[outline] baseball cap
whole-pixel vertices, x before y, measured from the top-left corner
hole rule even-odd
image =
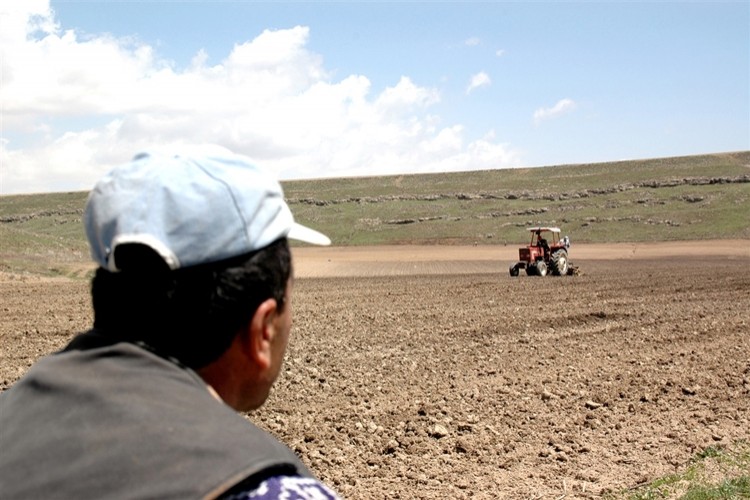
[[[258,250],[283,237],[318,245],[330,245],[330,239],[322,233],[296,223],[284,197],[281,185],[275,178],[255,165],[247,158],[222,148],[213,148],[206,152],[149,152],[136,155],[131,162],[114,168],[100,180],[89,194],[84,215],[85,228],[93,259],[101,266],[111,271],[119,271],[114,258],[115,250],[119,245],[135,243],[146,245],[160,255],[171,269],[215,262]]]

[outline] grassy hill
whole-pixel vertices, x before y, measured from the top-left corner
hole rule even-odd
[[[283,182],[285,194],[297,219],[329,234],[336,245],[422,244],[514,244],[527,241],[524,227],[531,225],[557,225],[576,242],[619,242],[714,239],[750,239],[750,151],[660,159],[519,169],[506,169],[453,173],[347,178]],[[71,275],[88,266],[89,258],[81,220],[87,192],[0,196],[0,271],[24,271]]]

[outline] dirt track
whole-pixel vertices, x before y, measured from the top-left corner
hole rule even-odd
[[[508,277],[507,268],[515,257],[515,247],[391,247],[372,249],[296,249],[295,327],[285,369],[268,404],[251,418],[281,437],[322,477],[347,498],[583,498],[622,490],[684,468],[705,447],[750,439],[750,270],[750,241],[624,246],[608,256],[591,246],[572,247],[570,259],[584,271],[580,277]],[[91,322],[86,282],[5,276],[0,281],[3,315],[0,332],[0,386],[8,387],[40,356],[55,350]]]
[[[420,246],[401,245],[393,246],[333,248],[307,247],[295,249],[296,261],[296,276],[301,277],[346,277],[443,274],[493,273],[506,270],[518,257],[518,246]],[[670,258],[681,256],[708,258],[750,258],[750,242],[743,240],[728,240],[714,241],[703,241],[652,243],[625,243],[601,245],[593,244],[572,245],[571,260],[576,263],[589,261]]]

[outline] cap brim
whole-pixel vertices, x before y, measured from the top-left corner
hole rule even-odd
[[[294,223],[287,236],[288,238],[319,246],[327,246],[331,244],[330,238],[323,234],[317,231],[297,223]]]

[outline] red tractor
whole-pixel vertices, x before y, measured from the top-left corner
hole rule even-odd
[[[512,277],[518,276],[520,269],[525,269],[528,276],[545,276],[549,273],[556,275],[565,275],[570,273],[571,269],[568,258],[568,250],[570,246],[570,241],[568,237],[560,238],[560,229],[556,227],[533,227],[528,229],[531,234],[531,240],[529,245],[519,249],[519,261],[510,267],[509,272]]]

